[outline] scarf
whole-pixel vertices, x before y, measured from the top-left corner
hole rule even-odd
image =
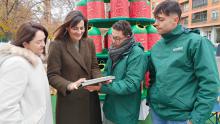
[[[118,48],[116,48],[112,46],[110,47],[109,51],[109,55],[112,61],[112,69],[113,69],[118,61],[119,60],[123,57],[123,54],[129,52],[133,45],[134,45],[135,41],[133,37],[132,37],[128,39],[127,39],[122,42]]]

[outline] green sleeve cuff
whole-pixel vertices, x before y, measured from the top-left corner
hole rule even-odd
[[[107,93],[108,89],[106,85],[107,84],[102,84],[101,89],[100,87],[100,92],[103,93]]]

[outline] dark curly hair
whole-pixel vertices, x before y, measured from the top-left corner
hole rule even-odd
[[[124,36],[131,36],[132,35],[132,31],[131,26],[129,22],[124,20],[121,20],[113,24],[112,28],[119,31],[122,31]]]

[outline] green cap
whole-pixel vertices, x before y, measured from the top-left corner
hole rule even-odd
[[[152,25],[148,25],[146,28],[148,33],[149,34],[153,33],[157,33],[157,29]]]
[[[87,0],[87,2],[96,2],[97,1],[104,2],[104,0]]]
[[[101,35],[101,33],[99,29],[95,27],[89,27],[88,34],[89,36],[100,35]]]
[[[136,25],[132,26],[132,32],[135,34],[146,34],[147,32],[146,28],[142,25]]]
[[[150,1],[147,1],[147,5],[151,6],[150,5]]]
[[[86,6],[87,2],[87,0],[81,0],[75,4],[77,5],[75,6]]]
[[[108,32],[107,33],[109,34],[107,35],[112,34],[112,28],[109,28]]]

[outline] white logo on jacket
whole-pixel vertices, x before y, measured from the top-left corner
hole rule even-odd
[[[183,46],[175,48],[174,47],[173,52],[183,51]]]

